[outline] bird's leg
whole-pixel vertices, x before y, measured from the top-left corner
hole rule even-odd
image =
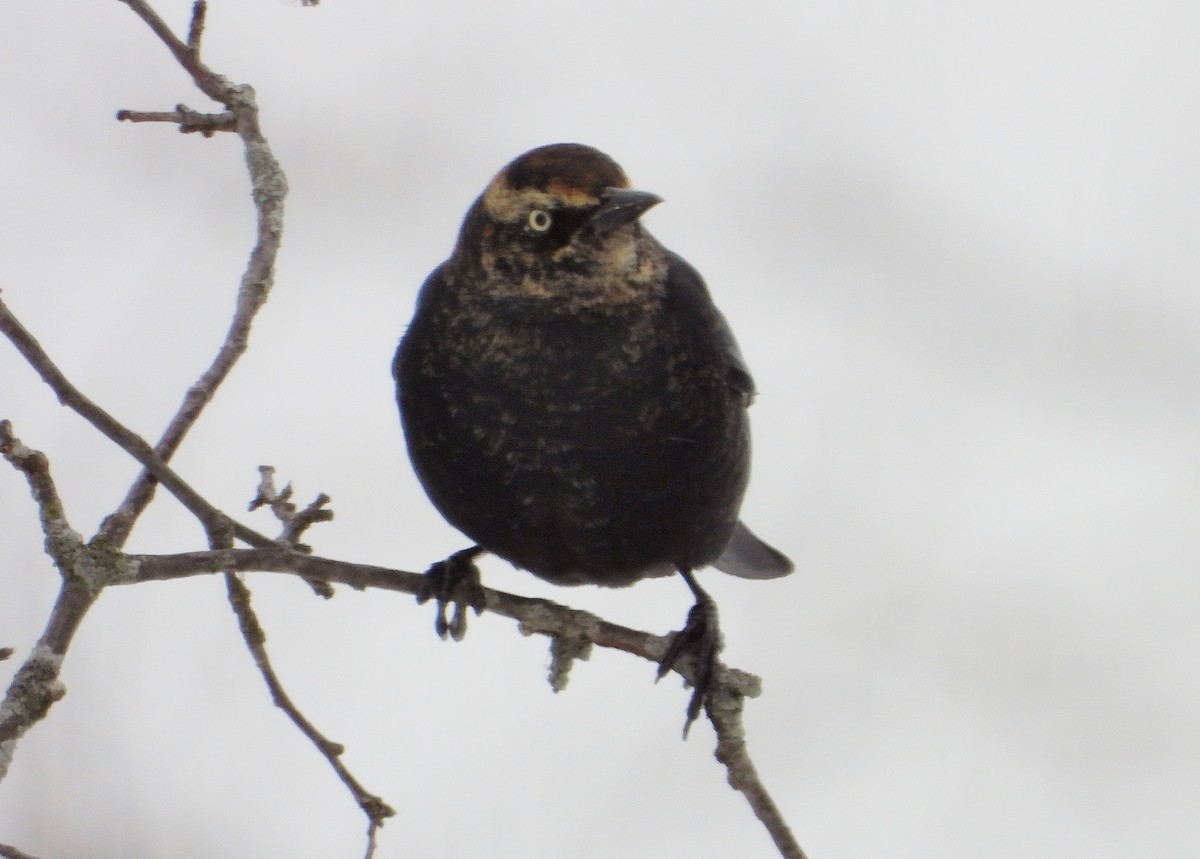
[[[485,595],[481,584],[480,573],[474,561],[485,550],[480,546],[474,546],[455,553],[446,559],[430,566],[426,572],[424,582],[416,598],[420,605],[432,598],[436,599],[438,609],[434,627],[441,638],[445,639],[448,633],[454,640],[459,641],[464,637],[467,625],[466,611],[467,607],[473,608],[478,616],[485,606]],[[453,617],[447,621],[447,605],[454,603]]]
[[[699,715],[701,707],[709,703],[716,671],[718,653],[722,647],[716,602],[697,584],[691,570],[681,568],[680,573],[696,598],[696,602],[689,612],[684,628],[672,636],[669,644],[659,664],[657,679],[661,679],[672,669],[683,654],[689,653],[695,661],[694,675],[692,681],[693,693],[688,706],[683,736],[686,740],[691,725]]]

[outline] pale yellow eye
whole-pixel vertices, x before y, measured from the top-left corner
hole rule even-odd
[[[544,233],[550,228],[552,221],[551,215],[546,211],[539,209],[534,209],[529,214],[527,223],[530,230],[537,233]]]

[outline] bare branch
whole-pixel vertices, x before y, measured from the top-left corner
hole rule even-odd
[[[303,510],[297,512],[297,507],[291,500],[293,493],[291,483],[287,484],[282,491],[276,489],[274,478],[275,469],[271,466],[259,466],[260,482],[255,497],[249,504],[249,510],[253,511],[262,506],[269,506],[276,517],[285,526],[277,542],[286,544],[301,552],[311,553],[311,547],[298,542],[304,531],[314,523],[333,520],[333,510],[324,509],[331,499],[322,492]],[[317,579],[304,578],[306,582],[317,595],[325,599],[330,599],[335,595],[330,583]]]
[[[86,545],[67,520],[44,454],[26,447],[13,433],[10,421],[0,421],[0,454],[26,476],[36,503],[45,537],[46,550],[60,571],[62,585],[41,638],[16,673],[0,705],[0,780],[5,775],[16,747],[15,741],[47,714],[52,706],[65,695],[65,689],[59,680],[62,660],[81,621],[104,586],[127,575],[130,568],[124,555],[101,548]]]
[[[212,137],[217,131],[232,132],[237,130],[236,118],[232,112],[226,111],[215,114],[208,114],[195,111],[183,104],[178,104],[175,110],[168,112],[119,110],[116,115],[117,120],[136,123],[145,122],[163,122],[179,125],[180,133],[199,133],[206,137]]]
[[[157,13],[143,0],[121,0],[133,10],[168,48],[182,67],[191,75],[198,88],[215,101],[224,102],[222,95],[229,84],[201,63],[197,52],[175,35]]]
[[[285,527],[277,540],[307,554],[312,548],[299,542],[301,536],[314,523],[332,521],[335,513],[325,507],[332,499],[322,492],[304,509],[298,511],[296,505],[292,502],[293,490],[289,482],[282,491],[277,489],[274,480],[275,469],[271,466],[259,466],[260,480],[255,497],[250,503],[248,509],[252,511],[267,505],[276,517]]]
[[[31,727],[46,716],[53,704],[62,699],[67,691],[59,680],[63,654],[42,643],[51,638],[49,626],[40,642],[17,671],[0,705],[0,780],[5,776],[11,763],[17,740]],[[73,634],[91,601],[65,600],[68,592],[65,587],[55,604],[51,617],[51,625],[68,629]]]
[[[280,521],[286,524],[289,516],[295,512],[295,505],[289,502],[293,493],[291,483],[287,484],[282,491],[278,490],[274,481],[275,467],[267,465],[258,466],[260,480],[255,496],[248,505],[248,509],[251,513],[263,506],[269,506]]]
[[[164,581],[204,574],[239,572],[291,573],[347,585],[356,589],[378,588],[418,595],[424,583],[424,576],[417,573],[302,554],[279,546],[259,549],[234,549],[166,555],[132,554],[127,556],[132,574],[118,583],[123,584],[145,581]],[[551,637],[582,636],[600,646],[624,651],[658,664],[670,638],[611,623],[587,612],[571,608],[549,600],[527,597],[484,588],[486,610],[518,621],[520,630],[524,635],[541,634]],[[733,668],[723,668],[720,681],[746,697],[758,697],[762,682],[753,675]],[[690,681],[693,667],[687,659],[681,659],[675,672]]]
[[[226,113],[209,116],[198,114],[180,104],[168,121],[179,122],[181,132],[196,131],[210,136],[213,131],[232,129],[242,138],[258,218],[256,240],[239,287],[236,310],[228,332],[211,365],[191,387],[154,450],[167,463],[247,347],[252,322],[266,300],[273,283],[274,266],[282,238],[284,201],[287,191],[286,178],[261,131],[253,87],[233,84],[207,67],[199,60],[199,47],[206,11],[203,0],[195,2],[188,42],[181,42],[144,0],[121,0],[145,21],[170,50],[201,91],[227,108]],[[99,532],[112,545],[123,547],[136,521],[153,498],[156,473],[147,467],[131,487],[120,507],[102,523]],[[122,111],[117,118],[135,121],[151,115]]]
[[[311,551],[311,548],[298,542],[304,531],[313,524],[331,521],[334,517],[334,511],[324,508],[332,499],[327,495],[321,492],[312,502],[293,516],[279,539],[293,545],[300,551]]]
[[[192,16],[188,31],[187,46],[194,53],[198,55],[203,34],[207,10],[206,0],[195,0],[193,5]]]
[[[706,710],[719,740],[714,755],[727,769],[727,779],[731,787],[743,793],[752,810],[770,834],[783,859],[807,859],[781,812],[759,777],[747,748],[742,717],[744,700],[742,695],[722,684],[714,692],[712,701]]]
[[[202,523],[211,540],[218,539],[227,532],[251,545],[266,546],[274,543],[270,539],[235,521],[213,506],[166,465],[145,440],[124,426],[75,387],[56,366],[33,336],[23,326],[0,298],[0,332],[11,341],[57,396],[60,402],[75,411],[144,466],[160,482]],[[105,537],[103,528],[97,538]],[[115,548],[111,541],[105,541]]]
[[[276,548],[170,555],[130,555],[130,560],[136,567],[135,580],[165,580],[226,569],[243,571],[290,572],[362,589],[372,587],[418,594],[424,582],[421,574],[320,558]],[[587,643],[621,650],[641,657],[657,665],[671,639],[608,622],[594,615],[546,600],[525,597],[484,588],[487,609],[518,621],[522,634],[545,634],[552,639],[551,685],[557,691],[566,685],[563,659],[586,658]],[[719,664],[712,703],[707,712],[719,739],[715,757],[726,766],[730,785],[743,793],[755,814],[764,823],[784,859],[805,859],[803,853],[758,774],[747,749],[741,717],[744,698],[759,696],[762,682],[754,675]],[[690,682],[695,666],[683,659],[675,670]]]
[[[11,422],[7,420],[0,420],[0,454],[25,476],[38,509],[40,522],[45,538],[46,551],[56,563],[64,580],[70,576],[70,556],[83,546],[82,536],[73,530],[67,521],[63,505],[51,474],[47,458],[40,452],[27,447],[13,434]]]
[[[344,746],[325,737],[299,710],[286,692],[272,666],[265,648],[266,636],[252,608],[250,592],[235,573],[225,573],[225,579],[229,600],[238,618],[243,638],[270,692],[273,701],[311,742],[326,759],[369,819],[369,836],[373,842],[375,830],[388,818],[395,815],[395,811],[379,797],[366,791],[340,760]]]
[[[422,574],[316,557],[278,547],[160,555],[129,555],[129,561],[136,570],[131,581],[167,580],[220,571],[296,573],[306,577],[345,584],[357,589],[376,588],[419,594],[425,581]],[[549,680],[556,692],[565,686],[566,669],[572,660],[586,657],[590,644],[625,651],[658,665],[671,639],[609,622],[594,615],[547,600],[526,597],[484,588],[484,598],[487,610],[516,620],[523,635],[542,634],[551,638],[552,660]],[[743,699],[761,694],[761,680],[752,674],[718,663],[712,705],[705,709],[719,740],[715,755],[726,768],[729,785],[742,792],[753,811],[767,829],[784,859],[806,859],[804,854],[758,774],[747,749],[742,721]],[[673,670],[690,683],[694,678],[694,661],[682,658]]]

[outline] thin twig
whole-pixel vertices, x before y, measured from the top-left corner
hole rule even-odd
[[[198,54],[176,36],[158,14],[143,0],[119,0],[131,8],[151,29],[155,34],[170,50],[179,64],[191,75],[198,88],[215,101],[222,102],[222,90],[230,85],[200,62]]]
[[[288,695],[273,668],[265,648],[266,636],[252,608],[250,591],[235,573],[227,572],[224,576],[230,603],[235,612],[243,638],[270,692],[273,701],[324,756],[370,821],[370,835],[373,840],[375,830],[388,818],[395,815],[395,811],[381,798],[367,791],[342,763],[340,757],[344,752],[344,747],[324,736],[299,710]]]
[[[198,54],[200,49],[200,45],[203,35],[207,9],[207,3],[203,0],[194,0],[191,20],[188,31],[187,46],[193,53]]]
[[[0,857],[4,857],[4,859],[37,859],[37,857],[22,851],[17,848],[8,845],[0,844]]]
[[[367,836],[367,844],[364,859],[373,859],[377,845],[377,834],[379,829],[382,825],[382,821],[378,821],[371,819],[369,824]]]
[[[293,490],[290,482],[281,490],[277,489],[274,480],[275,469],[271,466],[259,466],[260,482],[255,495],[248,507],[250,512],[267,505],[284,527],[277,541],[291,546],[301,552],[310,553],[312,548],[302,543],[300,539],[308,528],[317,523],[331,521],[334,517],[333,511],[325,507],[332,500],[325,493],[319,493],[311,503],[301,510],[292,502]]]
[[[299,541],[303,533],[314,524],[333,520],[333,511],[325,508],[331,499],[322,492],[304,509],[298,511],[296,506],[291,500],[294,490],[289,482],[282,491],[277,489],[274,480],[275,469],[271,466],[259,466],[260,482],[255,495],[247,508],[252,512],[262,506],[267,506],[284,527],[277,541],[288,545],[300,552],[311,553],[311,547]],[[331,585],[318,579],[303,579],[322,599],[332,599],[335,593]]]
[[[124,109],[117,111],[116,120],[135,123],[150,122],[158,122],[178,124],[180,133],[199,133],[206,137],[211,137],[217,132],[232,132],[237,130],[236,117],[230,110],[214,114],[202,113],[191,109],[180,103],[174,111],[167,112],[157,111],[133,111]]]

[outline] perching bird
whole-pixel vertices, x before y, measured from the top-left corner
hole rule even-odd
[[[439,633],[446,634],[445,602],[460,600],[452,632],[463,633],[460,579],[479,579],[472,558],[486,550],[554,584],[625,586],[642,579],[680,573],[696,596],[696,605],[660,664],[660,678],[686,649],[695,653],[697,667],[688,725],[706,700],[720,642],[714,602],[696,583],[691,571],[710,565],[735,576],[760,580],[786,575],[794,569],[789,559],[754,536],[737,518],[751,464],[747,411],[756,390],[733,336],[697,271],[650,236],[637,219],[661,198],[633,188],[615,161],[587,145],[554,144],[528,151],[501,170],[466,214],[453,254],[426,279],[392,367],[411,462],[429,497],[446,519],[478,545],[430,568],[431,584],[439,600]]]

